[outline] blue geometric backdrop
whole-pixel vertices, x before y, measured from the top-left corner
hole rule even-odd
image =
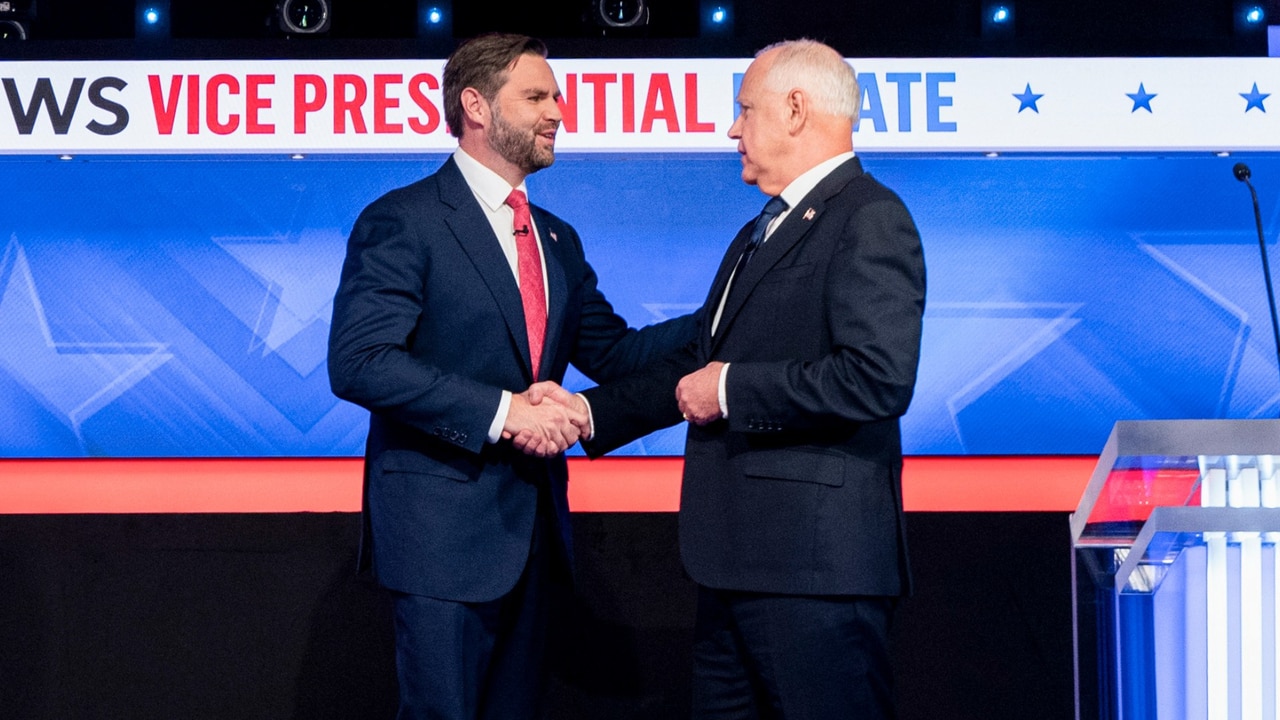
[[[70,160],[0,158],[0,457],[291,457],[361,455],[367,414],[331,396],[324,367],[328,322],[347,233],[361,208],[378,195],[435,170],[446,155],[311,158],[299,161],[260,157],[97,157]],[[1248,191],[1230,175],[1233,162],[1247,160],[1260,191],[1269,243],[1276,238],[1280,156],[1232,157],[1180,154],[1168,156],[865,156],[863,165],[905,199],[923,236],[930,285],[919,386],[903,428],[909,454],[1096,454],[1117,419],[1275,417],[1280,409],[1280,384]],[[635,325],[687,312],[701,302],[727,242],[764,202],[758,190],[741,184],[737,154],[561,154],[555,167],[529,178],[532,199],[576,225],[609,300]],[[682,427],[628,446],[631,454],[680,454]]]

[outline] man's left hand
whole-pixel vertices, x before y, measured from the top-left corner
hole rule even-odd
[[[676,397],[680,409],[686,420],[695,425],[705,425],[722,417],[719,399],[719,381],[724,362],[711,362],[703,368],[683,377],[679,382],[676,389]]]

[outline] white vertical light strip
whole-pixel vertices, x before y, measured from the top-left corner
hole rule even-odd
[[[1227,537],[1223,532],[1205,532],[1204,537],[1206,548],[1206,695],[1208,703],[1208,718],[1228,718],[1230,709],[1229,678],[1228,596],[1227,577]],[[1227,498],[1227,473],[1221,457],[1200,456],[1201,484],[1201,505],[1207,507],[1225,507]]]
[[[1280,533],[1270,532],[1264,534],[1264,543],[1270,547],[1272,562],[1271,596],[1273,600],[1272,607],[1262,609],[1272,617],[1272,633],[1264,638],[1263,659],[1270,659],[1273,669],[1270,688],[1263,688],[1276,712],[1280,714],[1280,657],[1277,657],[1277,648],[1280,648],[1280,617],[1276,617],[1276,606],[1280,604],[1280,554],[1275,546],[1280,539]],[[1280,480],[1277,476],[1277,465],[1273,455],[1258,455],[1257,462],[1259,477],[1259,497],[1261,508],[1280,508]]]
[[[1231,539],[1240,546],[1239,595],[1239,683],[1241,720],[1262,720],[1263,693],[1262,618],[1262,575],[1261,534],[1257,532],[1234,532]],[[1253,457],[1228,456],[1228,505],[1234,508],[1255,508],[1260,506],[1259,472]]]
[[[1262,720],[1263,695],[1264,689],[1263,679],[1262,596],[1262,562],[1260,533],[1240,533],[1240,546],[1240,680],[1241,720]]]

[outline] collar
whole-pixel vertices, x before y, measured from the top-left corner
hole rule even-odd
[[[805,172],[790,183],[779,195],[787,202],[789,208],[794,208],[803,200],[805,196],[836,168],[854,157],[854,153],[850,151],[838,155],[822,162]]]
[[[459,147],[453,154],[453,158],[466,182],[478,200],[492,213],[505,206],[506,200],[513,188],[501,176],[472,157]],[[528,194],[525,183],[521,182],[516,188]]]

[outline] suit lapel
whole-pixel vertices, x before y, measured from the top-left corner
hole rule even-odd
[[[548,302],[547,303],[547,324],[540,367],[544,378],[554,363],[555,351],[559,346],[565,318],[568,288],[563,258],[564,248],[559,241],[555,231],[550,225],[547,214],[539,208],[531,207],[532,215],[541,243],[541,247],[545,260]]]
[[[729,246],[715,275],[704,306],[710,311],[703,313],[701,335],[707,342],[700,344],[700,347],[707,347],[714,344],[712,329],[715,324],[715,310],[719,307],[734,268],[748,241],[753,222],[748,222],[739,232]],[[723,317],[718,327],[723,328]],[[708,357],[702,358],[703,362],[709,361]]]
[[[748,299],[755,288],[776,264],[816,226],[825,212],[827,200],[840,192],[854,178],[863,173],[858,158],[852,158],[832,171],[799,202],[756,252],[740,277],[734,277],[712,345],[713,352],[722,341],[734,319]],[[721,272],[727,274],[737,262],[751,226],[751,222],[736,239],[722,264]],[[720,302],[717,294],[715,302]]]
[[[488,220],[467,183],[451,157],[438,172],[441,201],[452,210],[445,215],[445,221],[493,295],[518,352],[526,374],[531,377],[528,340],[522,301],[514,275]]]

